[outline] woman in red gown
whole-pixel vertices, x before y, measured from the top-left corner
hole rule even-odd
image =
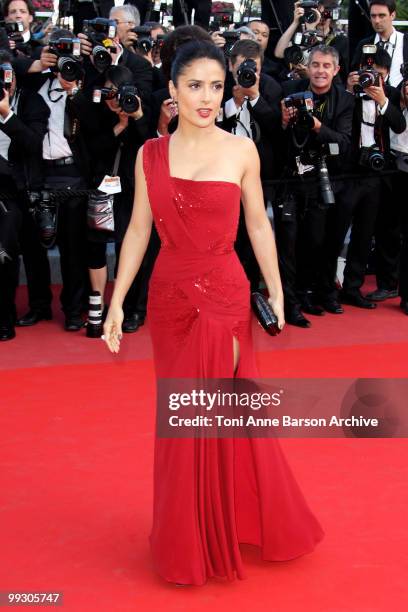
[[[117,279],[104,330],[106,341],[112,352],[118,352],[121,336],[123,299],[140,265],[148,242],[153,219],[160,235],[161,247],[149,286],[148,314],[157,376],[161,378],[208,378],[257,377],[257,371],[251,337],[250,286],[234,249],[241,199],[249,235],[269,292],[269,300],[283,328],[283,300],[273,233],[264,208],[257,150],[251,140],[232,135],[217,128],[215,122],[222,100],[225,71],[223,54],[213,44],[192,42],[179,48],[173,65],[170,92],[178,107],[179,123],[174,135],[147,141],[139,152],[136,163],[136,191],[132,218],[123,243]],[[324,533],[308,507],[276,440],[268,438],[211,439],[205,438],[155,438],[153,525],[150,540],[155,568],[164,579],[179,584],[203,585],[210,577],[244,578],[239,543],[259,545],[264,560],[289,560],[311,551]]]

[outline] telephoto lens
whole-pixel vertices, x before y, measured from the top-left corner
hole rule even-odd
[[[100,338],[102,335],[103,326],[102,325],[102,299],[101,295],[99,291],[93,291],[89,296],[89,301],[88,320],[86,330],[86,336],[90,338]]]

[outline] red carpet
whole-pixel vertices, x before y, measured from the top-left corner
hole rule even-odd
[[[181,611],[221,610],[334,611],[401,611],[407,608],[406,572],[408,537],[405,518],[408,501],[408,456],[406,440],[335,439],[319,440],[282,440],[287,456],[310,504],[326,530],[326,538],[311,555],[286,563],[262,563],[255,547],[242,547],[248,579],[231,583],[212,581],[202,588],[180,588],[164,583],[152,570],[147,539],[151,520],[151,494],[154,409],[154,378],[147,325],[134,335],[125,337],[124,350],[118,358],[107,353],[101,341],[62,332],[59,319],[19,331],[15,341],[0,345],[1,409],[1,558],[0,590],[64,591],[64,610],[71,612]],[[262,376],[349,377],[407,377],[408,317],[404,317],[394,301],[380,305],[376,312],[364,313],[349,306],[344,316],[312,317],[313,327],[305,331],[288,326],[281,338],[271,339],[255,327]]]

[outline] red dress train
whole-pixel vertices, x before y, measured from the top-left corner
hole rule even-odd
[[[245,578],[239,543],[259,545],[264,560],[289,560],[311,551],[323,536],[322,528],[308,507],[276,439],[210,439],[206,438],[184,439],[155,438],[153,524],[150,541],[154,564],[159,574],[168,581],[186,584],[203,585],[209,577]],[[169,176],[169,136],[147,141],[143,149],[143,163],[151,209],[162,244],[149,285],[148,315],[153,345],[157,378],[230,378],[234,376],[233,353],[233,336],[239,341],[240,359],[235,377],[257,377],[251,334],[250,290],[248,281],[234,249],[240,206],[240,187],[232,182],[188,180]]]

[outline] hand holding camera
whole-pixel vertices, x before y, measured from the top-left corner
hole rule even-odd
[[[319,23],[321,19],[321,15],[318,9],[319,2],[312,0],[303,0],[295,3],[294,19],[294,23],[298,25],[302,23],[315,26]]]
[[[58,58],[55,54],[50,51],[50,47],[49,46],[45,46],[42,50],[41,52],[40,61],[42,68],[42,70],[46,70],[51,68],[57,65]]]

